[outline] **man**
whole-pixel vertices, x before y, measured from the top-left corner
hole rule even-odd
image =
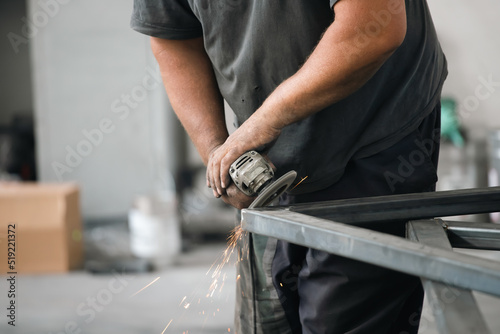
[[[237,190],[228,174],[229,165],[243,153],[251,149],[263,150],[277,168],[278,176],[292,169],[307,179],[280,200],[283,204],[413,192],[432,191],[436,181],[439,124],[440,92],[446,73],[446,61],[440,48],[425,0],[245,0],[135,0],[132,24],[133,29],[151,36],[152,49],[158,62],[171,104],[207,166],[207,183],[216,196],[240,210],[253,201]],[[238,294],[237,333],[417,333],[423,291],[417,278],[280,241],[252,235],[249,241],[252,248],[249,261],[241,265],[240,290]],[[227,101],[236,114],[240,127],[229,137],[224,123],[223,98]],[[366,226],[385,232],[404,236],[404,222],[387,226]]]

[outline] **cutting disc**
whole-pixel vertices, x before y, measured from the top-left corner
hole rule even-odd
[[[282,176],[277,180],[269,185],[261,191],[257,198],[253,201],[249,207],[250,209],[269,205],[272,201],[284,193],[290,186],[296,178],[297,174],[295,171],[290,171]]]

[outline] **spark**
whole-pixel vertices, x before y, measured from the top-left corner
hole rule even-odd
[[[229,234],[227,240],[227,247],[211,266],[205,275],[211,277],[212,280],[205,298],[214,298],[215,292],[222,292],[226,280],[228,276],[226,272],[222,269],[231,261],[231,256],[234,254],[238,255],[238,261],[243,260],[243,255],[248,252],[246,245],[243,242],[243,247],[236,247],[240,244],[240,240],[246,241],[242,237],[247,233],[240,226],[236,226]],[[181,306],[186,310],[190,308],[191,302],[195,303],[196,299],[192,300],[188,300],[185,295],[180,302],[179,306]],[[204,315],[205,319],[203,324],[203,328],[211,314],[206,310],[203,310],[197,314]],[[220,308],[217,308],[212,314],[215,318],[218,312],[220,312]],[[198,304],[201,304],[201,298],[198,298]],[[239,274],[237,280],[241,278]],[[187,334],[187,331],[183,333]]]
[[[135,293],[130,296],[129,298],[130,298],[136,295],[147,288],[154,283],[160,279],[160,277],[157,277],[157,278],[152,281],[152,282],[148,284],[144,287]]]
[[[291,190],[295,189],[298,185],[299,185],[305,180],[309,177],[307,176],[306,176],[302,178],[301,181],[298,182]]]
[[[210,271],[211,271],[217,261],[213,263],[206,273],[206,275],[208,275]]]
[[[171,319],[168,324],[167,324],[165,328],[162,332],[161,334],[164,334],[166,330],[170,325],[172,323],[173,319]]]
[[[215,291],[220,287],[220,291],[224,285],[226,277],[226,274],[222,274],[222,271],[225,265],[225,264],[229,263],[230,259],[236,248],[238,242],[242,237],[244,232],[241,226],[237,226],[232,230],[227,239],[228,241],[228,246],[218,260],[219,261],[214,262],[206,274],[208,275],[213,269],[211,277],[213,280],[209,288],[209,293],[205,296],[208,298],[213,296]],[[222,275],[222,281],[219,286],[219,282],[221,275]],[[215,264],[220,261],[217,265]]]

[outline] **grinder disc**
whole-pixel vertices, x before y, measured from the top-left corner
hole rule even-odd
[[[289,172],[280,177],[280,178],[263,189],[257,197],[251,204],[249,207],[249,209],[266,206],[270,204],[273,200],[282,195],[290,186],[296,178],[297,174],[295,171],[289,171]]]

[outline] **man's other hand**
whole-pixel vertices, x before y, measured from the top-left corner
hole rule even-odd
[[[250,204],[254,201],[256,197],[250,197],[246,195],[238,189],[234,183],[230,183],[232,184],[227,188],[226,187],[225,194],[221,195],[221,199],[226,203],[240,210],[246,208],[248,208]]]

